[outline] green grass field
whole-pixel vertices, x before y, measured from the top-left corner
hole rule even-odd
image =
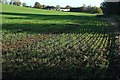
[[[2,15],[2,22],[3,28],[2,26],[3,44],[2,52],[3,60],[3,78],[17,78],[15,77],[24,78],[103,78],[111,76],[114,77],[114,75],[110,74],[109,69],[111,62],[111,57],[114,52],[113,44],[114,46],[115,44],[113,27],[108,23],[103,21],[94,14],[83,13],[67,12],[50,11],[28,8],[14,6],[6,5],[1,5],[3,6]]]

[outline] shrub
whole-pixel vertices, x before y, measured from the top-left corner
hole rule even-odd
[[[97,7],[93,7],[91,11],[91,13],[102,13],[102,9]]]

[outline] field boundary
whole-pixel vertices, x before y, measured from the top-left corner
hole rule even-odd
[[[112,66],[113,75],[115,75],[117,79],[118,80],[120,80],[120,68],[119,70],[120,64],[120,32],[119,25],[120,27],[120,22],[118,22],[113,18],[100,18],[105,21],[106,21],[111,24],[114,28],[115,41],[115,45],[114,48],[115,46],[115,51],[114,55],[111,66]]]
[[[0,41],[0,80],[2,79],[2,42]],[[0,40],[3,40],[2,39],[2,15],[0,15]],[[0,13],[2,10],[2,4],[0,4]]]

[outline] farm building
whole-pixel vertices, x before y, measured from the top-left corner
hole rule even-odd
[[[51,10],[56,10],[54,6],[48,6],[44,9]]]
[[[62,11],[66,12],[70,11],[70,9],[62,8],[59,10]]]
[[[70,12],[81,12],[81,8],[72,8],[71,7]]]

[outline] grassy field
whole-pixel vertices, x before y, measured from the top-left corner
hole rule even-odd
[[[114,52],[114,47],[115,43],[114,38],[114,30],[112,26],[106,22],[103,21],[95,15],[93,14],[84,13],[66,12],[51,11],[20,7],[7,5],[3,5],[2,15],[3,23],[2,21],[3,28],[2,26],[3,44],[2,52],[3,60],[3,78],[14,78],[18,77],[23,78],[74,78],[96,78],[115,77],[109,71],[109,69],[111,61],[111,57]]]

